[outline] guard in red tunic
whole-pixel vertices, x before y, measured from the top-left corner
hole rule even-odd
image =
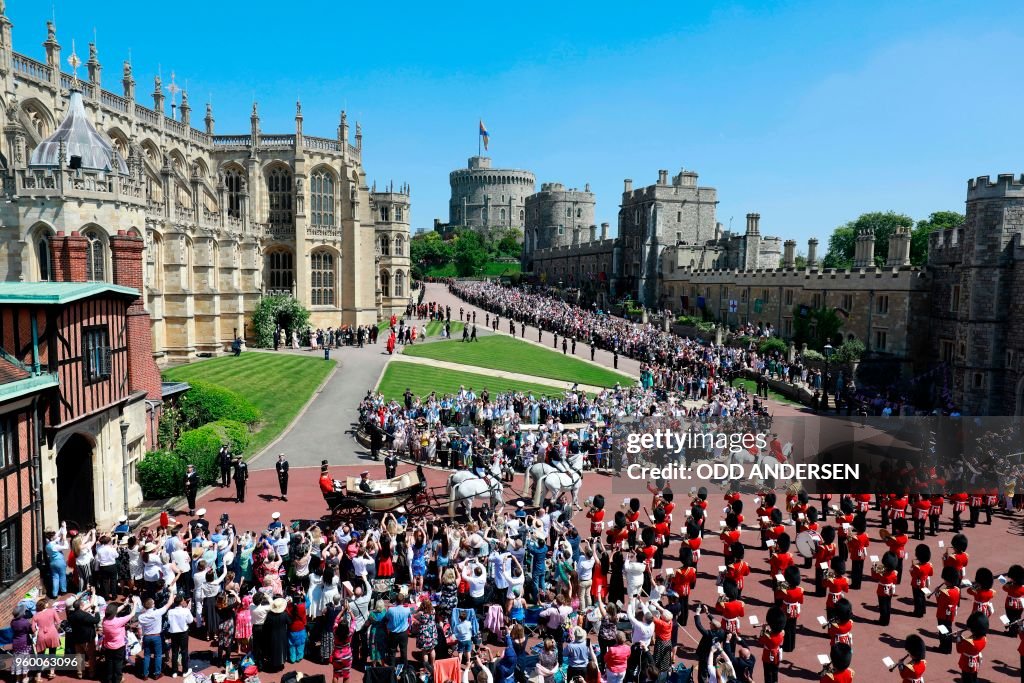
[[[786,620],[785,612],[777,606],[771,606],[768,611],[765,618],[765,625],[758,639],[758,643],[762,648],[762,660],[765,683],[779,683],[779,665],[781,661],[781,648],[783,643]]]
[[[872,568],[872,576],[877,582],[876,594],[878,599],[879,613],[878,625],[888,626],[890,621],[892,600],[896,593],[897,575],[897,558],[893,552],[889,551],[884,554],[879,563],[875,563]]]
[[[1007,581],[1002,588],[1006,595],[1004,608],[1006,615],[1011,622],[1010,633],[1024,634],[1024,630],[1019,623],[1024,613],[1024,566],[1015,564],[1009,568],[1006,574]],[[1021,673],[1024,675],[1024,668]]]
[[[931,502],[927,496],[923,495],[913,495],[910,503],[912,512],[914,529],[913,536],[913,540],[924,540],[927,521],[931,510]]]
[[[715,612],[722,616],[724,630],[735,635],[739,635],[742,619],[745,615],[745,605],[741,598],[739,590],[736,583],[726,578],[722,584],[722,592],[715,607]]]
[[[844,598],[839,600],[833,608],[826,624],[827,633],[830,639],[830,645],[834,645],[837,643],[844,643],[853,646],[853,610],[852,603]]]
[[[623,543],[627,540],[629,532],[625,513],[620,510],[615,512],[613,524],[606,532],[607,540],[609,546],[616,549],[621,548]]]
[[[854,679],[854,670],[850,668],[852,661],[852,648],[848,645],[842,643],[838,643],[831,648],[830,657],[831,663],[823,670],[819,679],[819,683],[853,683]]]
[[[836,532],[835,527],[827,526],[821,529],[821,540],[814,552],[814,596],[821,598],[825,597],[825,574],[837,553],[836,542]]]
[[[759,505],[756,511],[757,519],[760,524],[761,548],[765,550],[767,537],[766,530],[771,519],[772,511],[775,509],[776,499],[775,493],[769,492],[761,496]]]
[[[959,574],[961,579],[966,578],[966,569],[969,561],[969,557],[966,551],[968,546],[968,540],[966,536],[962,534],[957,534],[951,540],[950,544],[951,548],[947,548],[944,554],[943,561],[943,566],[950,566],[956,568]]]
[[[851,589],[859,590],[862,582],[864,563],[868,556],[868,548],[870,544],[870,540],[866,532],[866,519],[862,514],[858,514],[854,518],[847,540],[847,544],[851,563]]]
[[[919,635],[913,634],[905,639],[904,648],[907,653],[890,671],[898,671],[902,683],[925,683],[924,674],[927,668],[926,655],[926,646],[924,641]]]
[[[925,544],[918,544],[915,549],[915,558],[910,570],[911,584],[914,606],[913,617],[922,618],[926,612],[926,600],[925,589],[930,589],[931,579],[934,569],[931,563],[931,548]]]
[[[689,547],[685,545],[680,549],[680,560],[682,567],[671,575],[670,588],[677,594],[682,607],[678,618],[681,625],[685,627],[688,623],[689,597],[696,583],[697,575],[693,554]]]
[[[854,517],[854,502],[848,498],[844,498],[840,500],[840,508],[839,512],[836,516],[835,523],[837,531],[838,540],[837,544],[838,550],[838,556],[845,561],[849,558],[849,553],[847,541]]]
[[[952,504],[953,512],[952,518],[953,522],[953,529],[954,533],[959,533],[962,529],[962,514],[966,509],[969,498],[968,494],[963,492],[953,494],[949,497]]]
[[[961,683],[974,683],[978,682],[978,677],[983,658],[983,653],[987,644],[987,635],[989,628],[989,622],[988,617],[976,611],[969,616],[966,623],[967,631],[970,635],[961,634],[957,640],[956,649],[960,656],[958,664],[961,672]]]
[[[952,650],[953,639],[952,630],[957,614],[960,598],[960,582],[961,578],[959,572],[953,566],[947,566],[942,569],[941,576],[943,582],[935,592],[936,600],[936,612],[937,626],[942,626],[946,631],[945,635],[940,633],[940,642],[939,651],[944,654],[950,654]]]
[[[739,522],[735,514],[731,512],[726,516],[725,523],[725,527],[721,532],[719,537],[723,545],[723,550],[724,560],[726,565],[730,564],[734,561],[732,555],[732,546],[740,541],[740,533]]]
[[[909,539],[907,535],[908,521],[904,518],[895,518],[892,522],[892,531],[881,530],[880,535],[890,551],[895,554],[898,560],[897,571],[897,585],[902,583],[904,558],[906,558],[906,545]]]
[[[849,592],[849,582],[845,575],[846,571],[846,565],[845,561],[838,557],[832,559],[830,568],[825,574],[826,604],[826,614],[830,614],[831,611],[840,599],[844,599]]]
[[[933,494],[929,499],[930,505],[929,516],[929,535],[933,536],[938,535],[940,519],[943,512],[945,497],[941,494]]]
[[[701,555],[702,536],[700,527],[691,520],[686,527],[686,538],[683,543],[683,547],[691,551],[695,568],[699,562]]]
[[[745,549],[742,543],[737,542],[732,545],[730,554],[732,558],[732,563],[726,566],[724,577],[735,582],[741,594],[744,587],[745,579],[751,572],[749,564],[744,559]]]
[[[985,567],[979,567],[975,573],[975,578],[971,586],[966,591],[974,600],[972,612],[982,613],[987,617],[991,617],[994,611],[993,600],[995,594],[993,590],[994,578],[992,571]]]
[[[980,491],[971,492],[968,497],[969,513],[969,519],[968,526],[973,529],[978,523],[981,510],[984,504],[985,496],[984,491]]]
[[[654,510],[653,521],[654,543],[656,550],[654,557],[654,569],[661,569],[663,562],[664,552],[668,546],[671,530],[663,507]]]
[[[783,648],[784,652],[791,652],[795,650],[797,627],[804,600],[804,592],[800,584],[801,579],[799,567],[790,566],[783,573],[784,582],[776,588],[775,595],[776,604],[782,607],[787,616]]]
[[[640,527],[639,516],[640,518],[640,500],[637,498],[630,498],[626,504],[627,509],[625,513],[628,530],[628,540],[631,547],[637,546],[637,533]]]

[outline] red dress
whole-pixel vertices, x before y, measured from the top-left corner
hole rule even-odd
[[[594,563],[592,574],[591,596],[598,598],[603,600],[607,598],[608,589],[607,578],[604,572],[600,560]]]

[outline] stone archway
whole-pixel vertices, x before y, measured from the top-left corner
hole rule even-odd
[[[56,458],[57,476],[57,501],[58,517],[60,521],[76,522],[80,529],[89,528],[95,521],[95,512],[93,474],[93,443],[86,437],[77,433],[72,435],[59,450]]]

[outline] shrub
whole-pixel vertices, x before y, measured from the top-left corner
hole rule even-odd
[[[824,362],[824,356],[819,352],[812,349],[809,349],[802,354],[804,360],[808,361],[817,362]]]
[[[186,462],[173,452],[164,450],[157,450],[146,454],[137,466],[137,476],[145,499],[150,500],[164,499],[180,494],[185,471]]]
[[[250,431],[247,425],[234,420],[219,420],[204,426],[204,428],[212,428],[221,438],[223,442],[228,442],[230,450],[234,454],[242,454],[248,446],[250,442]]]
[[[208,425],[182,433],[175,448],[175,452],[185,463],[194,465],[202,485],[214,483],[219,477],[218,453],[221,446],[229,441],[216,430]]]
[[[182,423],[181,411],[175,405],[166,405],[161,413],[158,424],[157,444],[160,449],[172,450],[181,431]]]
[[[788,348],[787,344],[782,340],[778,338],[771,338],[761,341],[758,345],[758,350],[761,355],[769,355],[777,352],[783,354],[787,352]]]
[[[842,343],[830,359],[837,363],[848,363],[860,360],[865,350],[865,345],[858,339],[850,339]]]
[[[706,333],[713,333],[716,328],[716,323],[713,321],[704,321],[696,324],[697,329],[701,332]]]
[[[180,398],[179,405],[183,426],[194,429],[211,422],[224,419],[231,420],[247,424],[254,424],[260,420],[260,410],[247,399],[237,393],[223,387],[205,382],[191,382],[191,388]]]

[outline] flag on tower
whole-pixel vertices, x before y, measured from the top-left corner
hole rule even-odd
[[[479,135],[483,142],[484,150],[488,149],[489,138],[489,134],[482,120],[482,118],[479,122]]]

